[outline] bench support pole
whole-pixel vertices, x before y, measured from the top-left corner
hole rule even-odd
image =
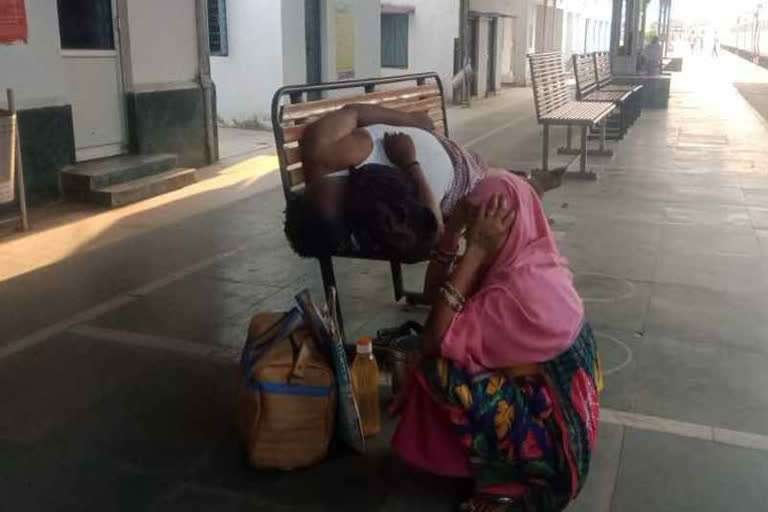
[[[390,264],[393,283],[393,287],[394,291],[395,301],[398,302],[403,298],[405,294],[403,282],[402,271],[402,267],[400,263],[392,261]]]
[[[319,258],[319,260],[324,290],[326,294],[326,301],[329,300],[328,290],[332,287],[337,288],[333,265],[332,259],[329,255],[328,257]],[[344,328],[343,317],[339,297],[338,289],[337,289],[336,298],[336,309],[338,313],[338,327],[340,331],[340,335],[344,338]]]
[[[549,156],[549,125],[544,123],[543,128],[543,151],[542,170],[544,173],[548,172]]]

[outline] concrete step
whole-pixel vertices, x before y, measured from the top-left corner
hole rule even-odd
[[[177,156],[172,154],[152,154],[150,155],[124,155],[79,163],[63,168],[60,173],[62,189],[66,198],[78,200],[85,200],[91,191],[128,182],[174,169],[177,165]]]
[[[177,168],[172,170],[122,183],[88,191],[88,201],[109,207],[118,207],[182,188],[196,181],[196,169]]]

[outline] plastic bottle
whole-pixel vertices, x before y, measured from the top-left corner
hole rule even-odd
[[[369,437],[378,434],[380,430],[379,374],[377,362],[373,354],[372,338],[359,338],[356,343],[356,356],[352,364],[351,373],[353,388],[359,408],[364,436]]]

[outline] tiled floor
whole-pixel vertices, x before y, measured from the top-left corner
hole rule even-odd
[[[2,297],[0,355],[0,502],[3,510],[249,511],[330,510],[453,510],[467,485],[424,475],[399,463],[388,450],[391,420],[364,458],[339,450],[316,468],[289,473],[250,470],[245,466],[233,425],[239,375],[233,361],[252,311],[285,309],[300,288],[321,291],[317,264],[294,257],[281,234],[282,193],[276,188],[227,203],[213,187],[184,214],[188,199],[180,197],[172,209],[112,217],[82,233],[52,231],[48,249],[42,232],[34,257],[51,261],[23,272],[1,272],[25,256],[16,240],[0,244],[0,274],[11,276],[0,283]],[[727,55],[718,61],[691,60],[674,80],[669,111],[646,111],[610,160],[592,161],[602,170],[600,182],[568,181],[544,200],[561,248],[571,261],[576,283],[598,334],[607,386],[601,400],[605,411],[590,479],[571,511],[756,511],[768,500],[768,336],[764,317],[768,300],[768,128],[731,84],[767,80],[765,72]],[[516,89],[472,109],[450,111],[454,136],[498,164],[525,168],[537,165],[539,140],[529,90]],[[388,264],[339,260],[337,272],[349,337],[411,318],[424,319],[425,311],[393,303]],[[418,288],[423,267],[406,268],[408,285]],[[142,226],[134,235],[110,235],[129,226]],[[63,256],[55,245],[62,242],[77,248]],[[214,207],[198,207],[207,200],[221,202]]]

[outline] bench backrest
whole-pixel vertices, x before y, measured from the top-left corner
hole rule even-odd
[[[596,52],[594,55],[594,62],[595,76],[599,87],[609,84],[612,80],[612,74],[610,54],[606,52]]]
[[[272,103],[272,123],[284,192],[287,200],[303,186],[305,181],[299,141],[308,125],[323,115],[353,103],[375,104],[407,112],[427,112],[433,120],[436,130],[447,136],[448,132],[442,83],[437,73],[422,73],[374,79],[349,80],[310,85],[299,85],[282,87],[275,93]],[[332,93],[332,97],[324,99],[312,99],[327,92]]]
[[[566,80],[566,76],[562,69],[563,64],[561,52],[547,52],[545,53],[529,54],[528,58],[530,63],[531,75],[536,113],[539,121],[553,111],[559,108],[571,100],[570,93]]]
[[[576,95],[577,99],[581,99],[598,89],[594,56],[584,54],[582,55],[574,54],[572,58],[576,83]]]

